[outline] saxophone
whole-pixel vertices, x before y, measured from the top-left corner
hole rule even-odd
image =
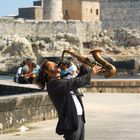
[[[86,57],[81,56],[76,54],[75,53],[68,50],[63,50],[61,58],[62,59],[61,62],[62,62],[64,58],[64,54],[67,53],[74,57],[79,61],[91,67],[94,67],[94,65],[98,65],[98,66],[102,67],[105,79],[106,78],[108,78],[114,76],[116,74],[116,70],[115,66],[111,64],[102,58],[100,54],[102,51],[103,50],[97,49],[90,51],[90,55],[91,53],[92,55],[95,60],[95,61],[92,60]]]

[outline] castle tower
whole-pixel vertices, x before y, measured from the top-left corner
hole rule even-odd
[[[43,0],[43,19],[46,20],[62,20],[63,19],[62,12],[62,0]]]

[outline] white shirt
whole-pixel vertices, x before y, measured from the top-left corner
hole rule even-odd
[[[19,67],[16,74],[16,82],[18,82],[19,75],[20,75],[22,71],[22,67]]]
[[[72,64],[68,69],[69,74],[70,73],[66,78],[66,79],[70,79],[76,77],[77,75],[77,69],[76,65]]]
[[[76,95],[75,95],[73,91],[69,92],[72,94],[72,97],[74,101],[76,107],[77,113],[77,115],[82,115],[83,114],[83,110],[81,104],[78,99]]]
[[[74,93],[75,92],[71,91],[70,92],[72,95],[73,100],[75,104],[77,112],[77,115],[82,115],[83,113],[83,109],[80,102],[79,101],[77,97]],[[76,71],[77,71],[77,67],[74,65],[73,65],[69,68],[69,72],[71,72],[75,71],[76,72],[75,74],[73,73],[69,74],[66,78],[66,79],[70,79],[76,77],[77,76],[77,72]]]

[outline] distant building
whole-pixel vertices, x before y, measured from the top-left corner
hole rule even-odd
[[[19,8],[18,12],[19,10],[19,13],[18,17],[20,18],[29,19],[38,20],[42,20],[43,18],[43,12],[42,1],[38,0],[40,1],[35,1],[33,2],[33,6],[31,7]]]
[[[100,5],[99,0],[62,0],[63,6],[62,5],[63,16],[64,20],[65,18],[77,20],[88,21],[99,21],[100,19]]]
[[[99,0],[61,0],[40,0],[38,1],[34,1],[33,3],[33,7],[21,8],[19,8],[19,17],[22,18],[28,19],[43,20],[61,20],[65,19],[66,20],[70,19],[74,20],[91,21],[99,21],[100,19],[100,7]]]
[[[33,4],[35,6],[42,6],[42,1],[40,0],[38,1],[34,1]]]
[[[41,6],[34,6],[34,7],[20,8],[19,9],[19,13],[18,18],[32,19],[37,20],[42,20],[43,18],[43,11]]]

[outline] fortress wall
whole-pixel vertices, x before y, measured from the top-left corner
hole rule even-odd
[[[24,36],[37,36],[42,35],[40,36],[46,35],[51,36],[55,35],[59,33],[71,33],[75,35],[78,35],[82,40],[86,41],[88,35],[89,36],[91,37],[91,33],[93,33],[97,32],[101,30],[101,23],[100,23],[82,22],[78,20],[70,20],[66,22],[65,20],[55,21],[45,20],[39,21],[31,20],[27,20],[19,19],[21,20],[0,19],[0,36],[5,35],[14,34],[18,34]]]
[[[138,28],[139,30],[140,26],[140,0],[101,0],[100,3],[101,16],[101,20],[103,24],[103,28],[118,28],[123,27]]]

